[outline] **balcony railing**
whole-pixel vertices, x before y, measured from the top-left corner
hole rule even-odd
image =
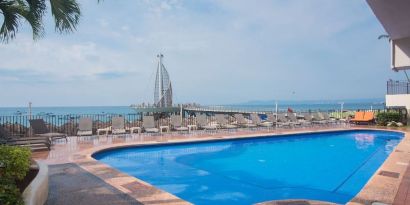
[[[387,95],[391,95],[406,94],[410,94],[410,82],[400,81],[387,81]]]

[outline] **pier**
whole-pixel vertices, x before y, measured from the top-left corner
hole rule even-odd
[[[274,113],[274,111],[270,110],[257,110],[247,109],[233,108],[221,106],[211,106],[209,107],[203,106],[199,107],[186,107],[182,109],[186,112],[193,113],[197,113],[216,114],[235,114],[239,113],[244,114],[259,114]]]

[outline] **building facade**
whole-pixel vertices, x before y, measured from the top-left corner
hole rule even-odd
[[[410,81],[407,73],[410,69],[410,0],[366,0],[387,33],[391,44],[391,70],[398,72],[403,72],[407,77],[407,81],[400,81],[390,80],[387,82],[386,107],[391,108],[405,108],[410,114]],[[410,119],[409,114],[408,115],[408,119]]]

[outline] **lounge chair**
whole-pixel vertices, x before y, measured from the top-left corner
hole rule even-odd
[[[270,113],[266,114],[267,116],[267,122],[272,123],[272,125],[276,125],[277,121],[277,119],[275,115]]]
[[[174,130],[179,131],[187,131],[189,130],[188,127],[182,126],[181,116],[177,115],[172,115],[171,118],[171,125]]]
[[[143,127],[145,131],[145,132],[150,133],[157,133],[160,131],[158,130],[160,129],[156,128],[155,123],[154,116],[143,116]]]
[[[101,133],[102,132],[106,134],[107,136],[112,129],[112,126],[109,126],[107,127],[97,129],[97,135],[100,135]]]
[[[254,113],[252,113],[251,116],[252,122],[257,125],[260,126],[265,127],[269,127],[273,126],[274,123],[272,122],[267,121],[263,122],[261,120],[258,114]]]
[[[67,134],[63,133],[50,132],[45,123],[43,119],[36,119],[32,120],[29,120],[29,121],[34,133],[34,135],[42,137],[46,137],[50,138],[51,141],[55,139],[63,139],[63,138],[67,141],[68,141],[67,136]]]
[[[303,119],[301,120],[300,121],[302,125],[306,126],[310,126],[312,124],[313,120],[312,115],[309,113],[304,113],[303,115]]]
[[[328,119],[324,119],[326,118],[322,115],[324,114],[320,112],[318,112],[314,114],[316,120],[317,118],[319,122],[323,124],[326,124],[331,123]]]
[[[319,112],[319,114],[318,112],[319,116],[321,116],[323,120],[327,121],[329,123],[334,123],[332,124],[339,122],[335,119],[330,118],[329,114],[327,113],[323,113]]]
[[[129,126],[125,128],[126,130],[130,132],[130,134],[136,133],[135,132],[136,130],[138,134],[141,134],[142,130],[141,127],[137,126]]]
[[[375,117],[373,112],[365,112],[364,117],[364,121],[368,123],[373,123],[375,121]]]
[[[50,150],[51,144],[51,140],[47,137],[19,137],[13,136],[2,127],[4,126],[0,126],[0,144],[2,144],[14,146],[18,146],[29,147],[32,151],[41,150],[47,149]]]
[[[368,124],[374,122],[375,120],[374,113],[372,112],[365,112],[359,111],[355,113],[355,117],[349,121],[357,124],[361,123],[365,123]]]
[[[77,132],[77,136],[91,136],[93,133],[93,122],[91,118],[80,118],[79,123],[78,131]]]
[[[224,117],[226,116],[222,114],[216,114],[215,117],[217,122],[221,128],[232,129],[237,128],[237,126],[235,125],[229,124],[228,120]]]
[[[124,121],[124,117],[112,117],[112,131],[111,129],[112,134],[126,134],[125,124]]]
[[[352,119],[349,121],[358,124],[362,123],[369,124],[374,122],[375,120],[374,113],[372,112],[359,112],[361,111],[357,112],[356,111],[354,119]]]
[[[278,114],[277,116],[277,120],[276,124],[281,127],[284,126],[285,126],[289,127],[293,125],[286,117],[285,114]]]
[[[288,111],[287,116],[291,125],[293,126],[297,126],[301,125],[301,122],[299,122],[295,114],[290,112],[289,113]]]
[[[353,119],[350,119],[350,122],[357,123],[355,122],[360,122],[364,120],[364,115],[365,113],[361,111],[357,111],[359,112],[355,112],[355,115]]]
[[[198,128],[199,128],[207,130],[216,130],[217,128],[217,126],[213,124],[208,123],[207,121],[207,117],[204,115],[199,115],[195,118],[197,118],[197,124]]]
[[[313,120],[312,122],[318,124],[326,124],[329,123],[320,116],[319,115],[318,113],[314,113],[312,114]]]
[[[239,126],[251,128],[252,127],[257,127],[257,125],[253,123],[248,122],[242,114],[234,114],[234,116]]]

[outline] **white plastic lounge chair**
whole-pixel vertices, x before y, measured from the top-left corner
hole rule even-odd
[[[112,134],[125,134],[126,132],[124,120],[124,117],[112,117]]]
[[[257,125],[252,123],[248,122],[243,115],[244,114],[234,114],[234,116],[239,126],[248,127],[248,128],[253,127],[257,127]]]
[[[159,130],[155,125],[155,121],[153,116],[143,116],[143,127],[145,131],[145,132],[152,133],[158,133],[159,131]]]
[[[271,113],[266,114],[267,116],[267,121],[272,123],[274,126],[277,122],[277,120],[275,115]]]
[[[174,130],[179,131],[187,131],[189,130],[188,127],[186,127],[182,126],[181,117],[182,116],[176,115],[172,115],[171,118],[171,124]]]
[[[100,135],[101,133],[102,132],[106,134],[107,136],[108,134],[112,129],[112,126],[107,126],[109,127],[101,128],[97,129],[97,135]]]
[[[286,126],[290,127],[292,125],[286,117],[285,114],[279,114],[278,113],[277,118],[278,119],[276,123],[278,126]]]
[[[47,137],[51,139],[50,140],[58,139],[62,139],[63,137],[67,142],[67,134],[63,133],[58,133],[50,132],[45,123],[43,119],[32,119],[34,120],[29,120],[29,121],[34,133],[34,135],[43,137]]]
[[[197,122],[198,128],[201,128],[207,130],[216,130],[217,128],[217,126],[216,125],[212,125],[207,122],[207,119],[205,115],[198,115],[197,118]]]
[[[305,118],[299,121],[303,124],[302,125],[308,126],[312,124],[313,120],[313,119],[310,113],[304,113],[303,116]]]
[[[293,113],[288,112],[287,114],[289,121],[292,126],[296,126],[301,125],[301,122],[299,122],[295,114]]]
[[[216,120],[220,127],[224,128],[229,129],[237,128],[237,126],[230,124],[229,123],[227,119],[226,120],[225,115],[221,114],[216,114],[215,116]]]
[[[265,127],[269,127],[273,126],[274,123],[269,121],[262,122],[258,114],[254,113],[252,113],[251,116],[252,122],[257,125],[260,126]]]
[[[327,124],[328,122],[323,119],[322,120],[322,116],[321,118],[318,113],[313,113],[312,115],[313,119],[313,123],[320,124]]]
[[[138,134],[141,134],[142,129],[140,128],[142,127],[135,126],[131,127],[126,127],[126,130],[129,130],[130,134],[136,133],[135,132],[136,130]]]
[[[93,122],[91,118],[80,118],[79,123],[78,131],[77,132],[77,136],[90,136],[94,133],[92,133]]]
[[[337,123],[337,120],[335,119],[329,118],[331,117],[327,114],[329,113],[318,113],[320,117],[321,115],[322,119],[329,123]]]

